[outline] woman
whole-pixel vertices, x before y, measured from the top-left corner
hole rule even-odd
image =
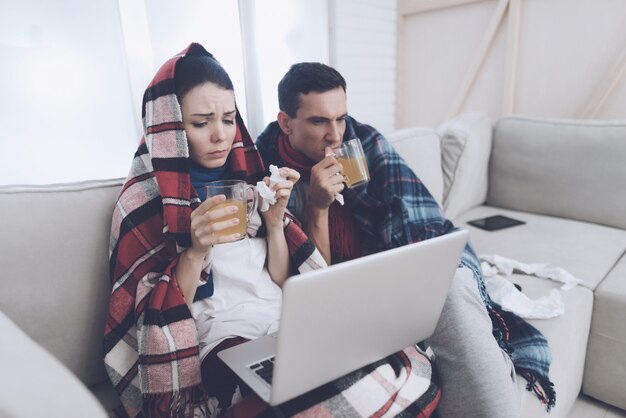
[[[222,237],[212,234],[229,226],[229,220],[213,224],[209,222],[232,212],[235,206],[212,210],[225,196],[215,196],[200,202],[202,183],[223,178],[256,181],[263,177],[264,167],[236,110],[232,83],[224,70],[200,45],[192,44],[182,54],[165,63],[145,92],[143,112],[145,133],[134,159],[129,177],[122,189],[113,215],[110,263],[113,287],[105,334],[105,361],[112,381],[118,390],[128,415],[155,415],[179,412],[202,400],[200,358],[213,358],[208,351],[231,336],[255,338],[267,333],[279,318],[280,290],[273,282],[281,283],[288,275],[288,257],[285,233],[293,235],[297,244],[306,244],[306,237],[290,222],[283,234],[283,217],[286,201],[298,174],[284,167],[281,172],[289,180],[274,185],[278,201],[264,215],[267,244],[272,255],[264,268],[266,251],[264,237],[238,241],[238,236]],[[220,254],[242,254],[256,254],[248,268],[256,273],[252,291],[241,296],[258,306],[233,320],[253,324],[246,329],[211,329],[200,321],[197,332],[194,317],[208,323],[209,311],[219,304],[228,308],[229,302],[219,290],[229,266],[221,261]],[[211,361],[202,363],[203,373],[213,377]],[[264,307],[268,315],[251,317],[250,312],[263,312]],[[308,246],[311,250],[306,254],[316,257],[313,246]],[[214,283],[218,292],[213,296],[211,289]],[[214,282],[208,275],[217,272]]]
[[[226,198],[222,195],[209,197],[191,213],[191,229],[192,247],[181,253],[175,272],[180,287],[195,320],[198,333],[203,384],[208,393],[217,397],[221,411],[229,406],[236,388],[243,385],[233,372],[216,357],[219,351],[250,339],[255,339],[277,330],[279,321],[281,298],[280,286],[288,276],[289,260],[283,225],[285,209],[293,184],[300,177],[296,171],[285,167],[279,173],[288,180],[272,185],[278,202],[262,213],[268,240],[258,237],[242,240],[238,234],[223,236],[214,234],[231,227],[240,220],[234,216],[237,206],[212,209]],[[208,55],[188,55],[177,62],[174,80],[176,96],[181,107],[183,126],[188,142],[190,158],[190,174],[192,185],[201,199],[205,198],[203,186],[212,180],[231,179],[236,177],[228,160],[232,148],[244,144],[240,142],[233,144],[237,134],[237,114],[232,82],[220,64]],[[198,279],[205,268],[211,259],[210,268],[213,281],[202,286],[214,286],[214,292],[197,291]],[[255,212],[247,227],[255,232],[261,225],[259,214]],[[213,220],[231,216],[217,223]],[[255,156],[253,148],[248,154]],[[252,181],[254,176],[245,177]]]
[[[295,223],[284,217],[286,203],[298,173],[283,166],[281,173],[287,180],[273,185],[278,200],[263,216],[263,228],[259,216],[253,217],[248,229],[251,238],[243,240],[237,235],[218,237],[215,233],[231,225],[229,220],[212,224],[211,221],[233,212],[233,207],[214,209],[225,197],[215,196],[202,201],[202,183],[223,178],[244,180],[253,183],[263,178],[264,166],[236,110],[232,83],[224,70],[201,45],[191,44],[187,49],[163,65],[145,92],[143,110],[144,136],[135,155],[129,177],[123,187],[113,214],[110,265],[113,287],[105,331],[104,351],[107,371],[124,405],[117,413],[132,416],[180,416],[201,412],[208,415],[224,412],[239,387],[244,396],[247,389],[215,356],[222,349],[271,332],[277,328],[281,295],[279,286],[289,274],[289,255],[297,254],[300,264],[291,266],[301,271],[326,265],[319,253]],[[421,377],[416,371],[431,370],[427,359],[413,351],[399,355],[391,361],[383,361],[366,371],[356,371],[349,384],[342,380],[333,394],[347,399],[342,390],[372,372],[398,371],[386,389],[397,383],[398,391],[389,394],[390,406],[412,376]],[[269,407],[251,394],[227,412],[251,415]],[[288,415],[320,406],[331,409],[332,401],[317,394],[306,401],[291,403]],[[421,409],[435,405],[439,393],[436,385],[429,384],[427,401],[418,404]]]

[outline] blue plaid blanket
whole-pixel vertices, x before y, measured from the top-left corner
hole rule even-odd
[[[347,117],[344,140],[359,138],[365,152],[371,177],[368,187],[345,189],[344,194],[353,214],[361,235],[363,254],[374,253],[446,234],[456,229],[452,223],[444,217],[440,207],[427,189],[382,134],[370,126],[359,123],[353,118]],[[551,361],[551,353],[546,339],[538,330],[521,318],[503,310],[490,300],[485,287],[479,261],[469,241],[459,263],[473,270],[485,306],[492,320],[494,337],[502,348],[508,352],[518,373],[528,381],[527,390],[533,391],[546,406],[548,412],[554,405],[556,396],[553,384],[549,379],[549,368]],[[278,151],[277,142],[280,131],[277,122],[272,122],[257,139],[256,144],[267,168],[271,164],[284,165]]]

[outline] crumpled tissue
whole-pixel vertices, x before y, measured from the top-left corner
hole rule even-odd
[[[262,199],[259,209],[262,213],[268,210],[270,205],[274,205],[276,202],[275,191],[271,191],[271,186],[279,182],[287,180],[286,178],[280,175],[279,170],[280,170],[277,166],[272,164],[269,168],[271,174],[269,178],[270,182],[269,186],[262,181],[258,181],[256,185],[259,195]],[[342,205],[344,205],[344,197],[338,193],[334,198]]]
[[[546,264],[526,264],[519,261],[496,255],[479,255],[486,287],[491,299],[504,309],[524,318],[546,319],[564,314],[564,305],[561,298],[562,292],[568,290],[585,281],[575,277],[564,269]],[[514,272],[524,273],[538,277],[552,280],[563,283],[560,289],[552,289],[548,295],[535,299],[530,298],[518,290],[510,281],[506,280],[503,276],[509,276]]]
[[[277,166],[272,164],[269,168],[270,174],[271,174],[269,178],[270,182],[269,186],[262,181],[257,181],[256,187],[262,200],[259,209],[262,213],[268,210],[270,206],[275,204],[277,200],[275,191],[272,191],[270,187],[279,182],[287,180],[280,174],[280,170]]]

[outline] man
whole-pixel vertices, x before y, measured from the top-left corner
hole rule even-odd
[[[454,229],[452,223],[444,218],[438,205],[425,187],[380,133],[348,116],[345,79],[335,70],[321,63],[300,63],[292,66],[278,85],[280,111],[276,122],[271,123],[255,142],[266,164],[292,167],[301,173],[301,179],[292,194],[288,207],[303,223],[304,228],[328,262],[335,263],[448,233]],[[478,260],[469,242],[460,262],[435,333],[427,342],[432,347],[442,389],[442,398],[437,411],[441,417],[513,417],[520,414],[516,391],[516,371],[532,383],[529,388],[550,408],[554,405],[554,390],[548,378],[550,355],[545,338],[534,328],[521,319],[494,306],[486,293]],[[344,188],[341,166],[332,153],[343,141],[357,137],[363,145],[371,176],[369,185],[350,189]],[[518,346],[526,346],[513,357],[510,353]],[[345,205],[341,205],[336,197],[340,193],[345,197]]]

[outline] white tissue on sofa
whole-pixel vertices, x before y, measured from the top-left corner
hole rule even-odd
[[[583,281],[575,277],[565,270],[561,268],[545,264],[528,264],[515,260],[497,255],[479,255],[486,287],[491,299],[498,304],[505,310],[515,313],[523,318],[544,319],[555,317],[564,314],[564,305],[561,299],[561,290],[567,291]],[[536,299],[531,299],[516,288],[510,281],[506,280],[503,276],[509,276],[515,271],[563,283],[560,289],[552,289],[549,294]]]
[[[564,314],[564,305],[561,298],[561,292],[557,289],[552,289],[549,295],[534,299],[530,298],[521,292],[509,281],[500,276],[496,275],[491,277],[485,278],[485,284],[489,295],[491,299],[505,310],[514,313],[522,318],[533,319],[546,319],[558,316]]]

